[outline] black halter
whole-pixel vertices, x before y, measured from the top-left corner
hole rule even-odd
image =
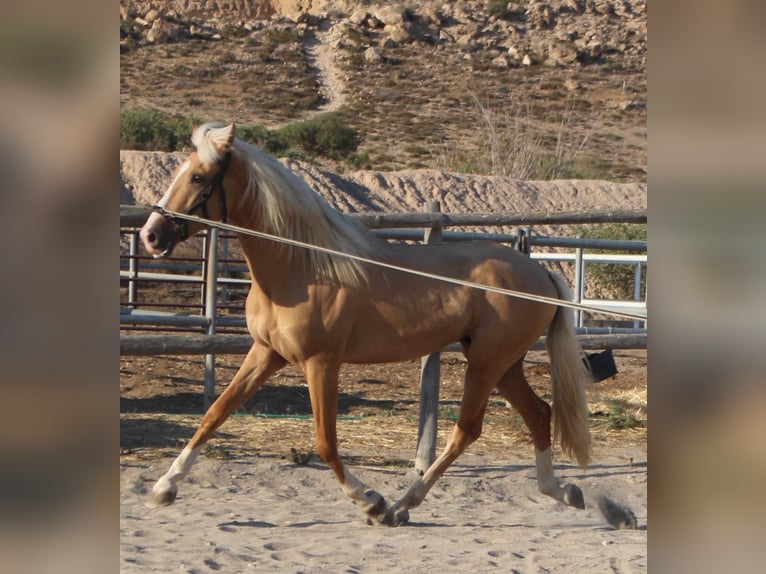
[[[196,201],[185,213],[190,215],[196,210],[201,208],[202,212],[204,218],[209,219],[209,214],[207,206],[208,202],[214,193],[218,192],[220,196],[222,208],[222,222],[226,223],[227,217],[227,205],[225,191],[223,185],[223,180],[229,167],[231,159],[231,152],[228,152],[218,161],[219,169],[209,184],[200,194]],[[188,221],[169,215],[163,214],[169,219],[178,227],[180,242],[188,238]],[[155,206],[161,212],[165,211],[158,206]]]

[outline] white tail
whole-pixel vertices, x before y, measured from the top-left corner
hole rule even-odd
[[[559,307],[547,331],[546,341],[550,362],[553,403],[554,440],[560,440],[562,451],[568,456],[576,458],[580,466],[585,467],[590,461],[590,437],[587,400],[585,390],[592,381],[592,376],[582,359],[581,349],[575,337],[573,312],[571,308]],[[571,301],[571,292],[564,279],[555,274],[549,273],[561,299]]]

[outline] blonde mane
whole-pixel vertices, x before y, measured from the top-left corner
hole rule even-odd
[[[380,255],[385,244],[371,233],[364,225],[333,208],[303,180],[278,161],[255,146],[234,138],[230,151],[246,164],[248,169],[248,186],[237,209],[249,206],[253,211],[252,215],[262,231],[279,236],[359,256],[373,258]],[[364,264],[356,260],[292,246],[280,244],[289,258],[294,262],[302,262],[315,272],[317,279],[341,284],[347,286],[358,286],[366,284],[368,279]],[[214,141],[216,129],[223,124],[206,124],[195,130],[193,140],[201,157],[215,161],[221,158]]]

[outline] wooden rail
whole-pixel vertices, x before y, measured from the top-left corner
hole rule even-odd
[[[547,212],[540,211],[519,213],[515,212],[460,214],[448,214],[430,211],[419,213],[353,213],[348,215],[359,220],[371,229],[419,227],[433,227],[437,226],[442,228],[460,226],[519,226],[542,225],[574,225],[590,223],[647,223],[647,210],[596,210],[590,211]],[[120,224],[127,227],[141,227],[152,210],[150,206],[134,206],[120,205]]]
[[[246,354],[254,342],[249,335],[154,334],[142,334],[138,335],[120,335],[120,354],[125,356],[170,355],[229,354]],[[606,348],[617,349],[646,349],[647,333],[618,333],[616,334],[590,334],[578,335],[578,340],[584,350],[598,350]],[[532,350],[541,350],[545,348],[545,338],[543,337],[533,345]],[[460,346],[456,344],[445,348],[442,352],[460,352]]]

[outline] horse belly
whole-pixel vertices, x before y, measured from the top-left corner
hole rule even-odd
[[[409,316],[405,313],[399,312],[383,317],[379,316],[358,322],[348,338],[343,361],[351,363],[375,363],[398,362],[417,358],[440,350],[444,347],[459,340],[466,330],[466,317],[450,314],[441,310],[438,312]]]
[[[394,341],[370,341],[368,345],[356,343],[350,344],[345,353],[343,362],[357,364],[388,363],[401,362],[415,359],[439,351],[449,344],[456,341],[455,339],[442,343],[434,343],[421,339],[400,338]]]

